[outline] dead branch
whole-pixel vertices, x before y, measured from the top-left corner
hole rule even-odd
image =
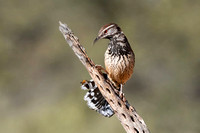
[[[85,50],[80,43],[79,40],[74,34],[68,27],[66,24],[61,24],[63,23],[59,22],[60,24],[59,29],[63,35],[65,39],[74,52],[82,63],[85,66],[89,73],[92,78],[97,85],[100,91],[105,98],[111,106],[115,113],[117,117],[126,131],[128,133],[149,133],[149,131],[145,123],[142,118],[138,115],[136,111],[133,107],[129,105],[127,101],[121,100],[114,90],[117,89],[112,83],[109,79],[105,79],[101,72],[96,68],[94,63],[87,55]]]

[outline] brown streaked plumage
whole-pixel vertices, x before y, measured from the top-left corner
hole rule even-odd
[[[111,23],[111,24],[104,25],[99,31],[98,35],[94,42],[94,44],[97,40],[102,39],[109,39],[110,41],[108,45],[108,47],[105,53],[105,67],[107,71],[110,78],[116,85],[125,84],[130,78],[133,73],[133,70],[135,62],[135,56],[133,51],[126,37],[123,32],[122,32],[120,27],[116,24],[115,23]]]
[[[100,29],[97,37],[94,41],[94,43],[100,39],[109,39],[110,41],[108,45],[108,47],[105,53],[105,67],[108,74],[107,78],[107,74],[103,74],[104,78],[107,79],[108,77],[112,80],[115,85],[120,86],[119,89],[119,93],[120,97],[124,100],[122,90],[122,85],[126,83],[130,78],[133,72],[133,70],[135,62],[135,56],[128,41],[126,37],[117,24],[112,23],[104,26]],[[114,113],[114,111],[109,104],[101,94],[101,93],[97,86],[93,80],[89,80],[91,81],[83,81],[82,84],[81,88],[88,91],[83,99],[86,100],[89,107],[90,108],[97,111],[99,113],[106,117],[111,117]],[[99,69],[103,69],[103,68],[99,66],[95,66]]]

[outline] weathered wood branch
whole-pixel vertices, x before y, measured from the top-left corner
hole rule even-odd
[[[100,91],[105,98],[111,106],[115,113],[115,114],[119,120],[126,131],[128,133],[149,133],[149,131],[145,123],[142,118],[138,115],[136,111],[133,107],[129,105],[127,101],[120,99],[119,95],[117,94],[115,90],[117,89],[112,83],[109,79],[105,79],[101,71],[100,71],[96,68],[94,63],[87,55],[85,50],[81,44],[80,44],[79,40],[74,34],[68,27],[66,24],[61,24],[63,23],[59,22],[60,24],[59,29],[63,35],[65,39],[74,52],[82,63],[85,66],[89,73],[92,78],[97,85]]]

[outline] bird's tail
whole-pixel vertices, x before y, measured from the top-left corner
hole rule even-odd
[[[84,80],[81,82],[82,86],[81,84],[81,89],[86,90],[87,90],[87,92],[85,96],[84,95],[84,100],[88,102],[87,103],[88,107],[96,111],[106,117],[111,117],[114,113],[113,109],[111,107],[104,97],[102,95],[100,91],[99,90],[99,89],[93,80],[87,81],[88,80]]]

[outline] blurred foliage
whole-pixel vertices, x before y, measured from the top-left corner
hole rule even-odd
[[[147,0],[126,0],[122,1],[118,0],[98,0],[94,1],[90,0],[50,0],[46,1],[36,0],[0,0],[0,118],[0,132],[3,133],[72,133],[76,132],[91,133],[111,132],[116,133],[125,132],[120,123],[115,117],[108,119],[101,116],[88,108],[83,100],[84,92],[80,90],[80,86],[79,82],[84,79],[90,79],[89,75],[67,44],[58,29],[58,21],[60,20],[68,24],[78,37],[86,49],[90,57],[98,64],[104,64],[104,55],[107,45],[105,45],[108,41],[104,40],[100,41],[94,46],[91,45],[101,26],[107,23],[114,22],[119,25],[127,36],[136,54],[136,62],[135,73],[125,86],[125,93],[131,104],[135,106],[139,114],[142,116],[152,133],[200,133],[200,60],[200,19],[199,15],[200,11],[200,1],[196,0]]]

